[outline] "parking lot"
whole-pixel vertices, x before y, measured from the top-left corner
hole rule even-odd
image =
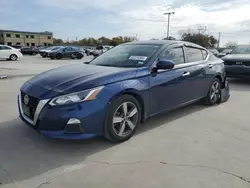
[[[0,79],[0,187],[7,188],[44,188],[48,187],[59,188],[69,187],[74,188],[84,187],[121,188],[155,187],[196,188],[245,188],[250,187],[250,152],[249,148],[250,138],[249,110],[250,102],[250,81],[230,79],[231,97],[227,103],[212,107],[207,107],[198,103],[169,113],[165,113],[151,118],[140,126],[135,136],[127,142],[119,144],[112,144],[101,138],[86,140],[72,141],[47,139],[42,137],[23,123],[18,117],[17,104],[17,96],[20,86],[31,77],[46,70],[68,64],[89,61],[92,57],[86,57],[81,60],[56,60],[44,59],[38,56],[26,56],[17,62],[5,61],[0,61],[0,75],[6,75],[7,79]]]

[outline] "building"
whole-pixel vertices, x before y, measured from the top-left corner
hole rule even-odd
[[[30,32],[22,31],[4,30],[0,30],[0,44],[3,44],[11,46],[15,45],[28,46],[34,46],[43,45],[47,46],[53,44],[53,33],[51,32]]]

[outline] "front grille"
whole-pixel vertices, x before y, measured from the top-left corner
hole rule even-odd
[[[250,66],[250,61],[243,62],[241,61],[225,61],[224,64],[227,65],[239,65]]]
[[[21,97],[22,107],[25,115],[29,117],[32,120],[34,120],[34,116],[39,102],[39,99],[36,98],[29,95],[28,94],[29,98],[29,101],[27,105],[24,102],[24,98],[26,94],[22,92],[21,93]],[[24,108],[27,108],[28,106],[28,108],[30,112],[31,113],[27,113],[25,110],[24,112]]]

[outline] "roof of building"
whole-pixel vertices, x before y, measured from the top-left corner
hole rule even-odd
[[[24,31],[10,30],[0,30],[0,33],[3,32],[20,33],[31,34],[42,34],[53,35],[53,33],[48,31],[40,32],[36,32]]]

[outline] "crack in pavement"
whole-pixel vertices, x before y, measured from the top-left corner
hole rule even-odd
[[[103,161],[86,161],[86,162],[68,167],[63,170],[56,173],[57,175],[54,176],[49,178],[45,181],[34,187],[36,188],[40,188],[46,185],[48,185],[55,179],[69,172],[74,172],[78,170],[80,170],[82,165],[87,165],[92,163],[95,164],[114,165],[126,165],[145,164],[157,164],[173,166],[178,167],[185,167],[198,168],[211,170],[219,172],[236,178],[250,184],[250,179],[247,177],[242,176],[235,173],[225,171],[215,167],[213,167],[202,165],[181,164],[167,163],[169,162],[159,161],[146,161],[126,162],[119,162],[115,163]],[[13,185],[17,188],[12,179],[6,170],[4,168],[4,171]],[[76,167],[77,165],[77,169]]]
[[[10,175],[7,171],[6,169],[3,169],[4,172],[13,186],[16,188],[18,187],[16,186],[14,181],[12,179]]]
[[[50,181],[45,181],[47,182],[44,182],[38,185],[36,188],[40,188],[44,185],[46,185],[50,184]]]
[[[161,162],[163,161],[158,162],[154,161],[139,161],[135,162],[119,163],[114,163],[98,161],[90,161],[93,163],[97,163],[109,165],[131,165],[143,163],[148,164],[152,163],[156,163],[166,165],[170,165],[180,167],[185,167],[200,168],[212,170],[220,172],[237,178],[244,181],[248,183],[250,183],[250,179],[246,177],[241,176],[234,173],[229,172],[219,169],[220,168],[211,167],[203,165],[197,165],[181,164],[174,164],[166,162]]]

